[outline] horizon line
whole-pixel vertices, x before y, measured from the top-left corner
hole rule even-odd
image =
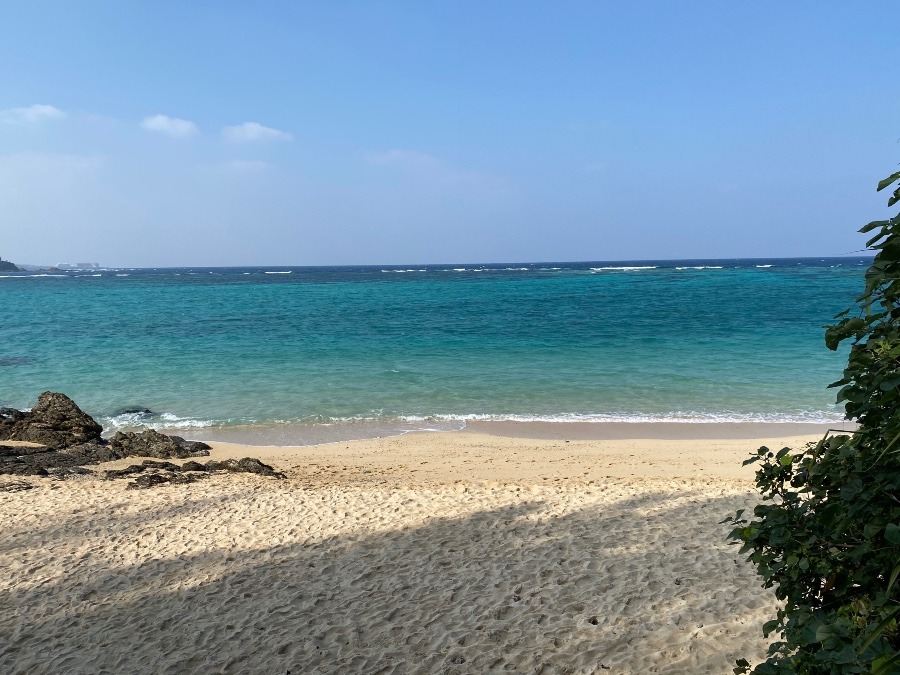
[[[822,260],[844,258],[873,258],[876,251],[863,250],[856,252],[826,255],[783,256],[714,257],[596,259],[572,260],[491,261],[475,262],[413,262],[371,263],[311,264],[270,263],[264,264],[228,264],[172,265],[153,265],[149,266],[90,263],[96,269],[190,269],[284,268],[367,268],[412,266],[429,267],[474,266],[523,265],[546,265],[550,264],[573,265],[585,265],[597,263],[629,263],[646,262],[665,263],[688,262],[754,261],[765,260],[777,261],[792,260]],[[74,265],[78,263],[57,263],[52,265],[29,263],[16,263],[6,258],[5,262],[10,262],[15,265],[63,271],[78,271],[92,267],[73,269],[59,269],[59,265]]]

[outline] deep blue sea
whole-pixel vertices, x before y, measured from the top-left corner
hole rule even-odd
[[[110,269],[44,274],[6,273],[0,279],[0,406],[30,407],[42,390],[63,391],[110,429],[144,425],[167,428],[255,425],[260,428],[356,425],[391,428],[447,428],[468,419],[619,421],[835,421],[843,417],[827,384],[839,378],[847,352],[832,353],[823,346],[823,326],[860,294],[868,258],[794,259],[273,268]],[[151,413],[122,412],[130,408],[147,408]]]

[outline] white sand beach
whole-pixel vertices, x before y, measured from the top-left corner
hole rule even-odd
[[[725,538],[730,527],[719,521],[754,502],[753,469],[740,464],[759,444],[798,447],[820,435],[786,436],[775,427],[749,428],[724,438],[643,438],[642,425],[633,425],[632,438],[577,440],[560,432],[529,438],[475,432],[433,433],[295,448],[214,444],[213,458],[254,456],[288,473],[285,481],[245,474],[219,475],[191,484],[128,491],[125,480],[25,478],[34,489],[0,493],[0,673],[267,673],[730,673],[736,657],[759,658],[766,647],[759,628],[775,608],[774,598]]]

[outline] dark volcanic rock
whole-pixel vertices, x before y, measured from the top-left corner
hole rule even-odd
[[[17,482],[10,482],[0,483],[0,492],[14,492],[32,489],[34,486],[29,483],[16,481]]]
[[[248,457],[237,460],[232,459],[221,461],[212,460],[206,463],[206,471],[213,471],[245,472],[258,474],[265,476],[281,478],[285,477],[284,473],[277,472],[270,466],[263,463],[257,459]]]
[[[49,448],[42,446],[18,446],[0,445],[0,461],[5,457],[16,457],[29,455],[50,452]]]
[[[94,475],[94,472],[81,466],[72,466],[70,467],[51,467],[46,470],[47,475],[58,480],[65,480],[82,476],[90,476]]]
[[[25,475],[36,475],[40,476],[78,473],[73,470],[86,464],[95,464],[120,458],[120,456],[113,454],[108,446],[88,443],[75,446],[59,451],[44,446],[36,447],[21,447],[0,445],[0,474]]]
[[[199,456],[208,456],[210,447],[206,444],[201,442],[187,442],[183,438],[175,436],[167,436],[154,430],[148,430],[140,433],[130,432],[118,432],[109,440],[109,445],[123,457],[132,456],[156,457],[161,459],[194,457]]]
[[[122,469],[110,470],[105,471],[105,479],[111,479],[120,478],[129,476],[143,472],[148,469],[152,469],[173,472],[182,472],[183,468],[176,464],[169,462],[161,462],[150,460],[145,460],[140,464],[134,464]]]
[[[141,475],[125,487],[128,489],[144,489],[170,483],[180,484],[193,482],[198,479],[194,476],[178,473],[169,472],[165,473],[149,473]]]
[[[148,416],[152,416],[156,414],[150,409],[142,407],[126,407],[118,410],[113,413],[113,416],[128,415]]]
[[[137,464],[120,469],[108,470],[104,472],[104,478],[108,480],[112,479],[128,477],[138,473],[142,473],[146,467]]]
[[[177,436],[167,436],[151,430],[140,433],[117,433],[109,443],[101,437],[102,427],[63,394],[44,392],[31,412],[0,407],[0,440],[27,441],[40,444],[39,447],[21,447],[0,444],[0,474],[45,476],[50,474],[62,477],[79,473],[73,468],[134,456],[148,456],[163,459],[208,456],[210,447],[204,443],[187,441]]]
[[[45,391],[38,399],[37,403],[28,413],[5,408],[0,411],[0,440],[12,440],[38,443],[52,449],[59,449],[87,442],[100,442],[102,427],[83,411],[69,398],[63,394]]]
[[[73,458],[83,464],[93,464],[116,460],[128,456],[104,441],[93,443],[86,443],[68,447],[58,452],[67,456]]]
[[[141,432],[118,432],[108,442],[101,438],[102,427],[63,394],[44,392],[32,410],[27,412],[6,408],[0,409],[0,440],[27,441],[41,445],[27,447],[0,444],[0,474],[50,476],[60,479],[93,473],[83,465],[96,464],[131,456],[152,457],[163,459],[209,456],[210,445],[200,442],[191,442],[177,436],[168,436],[153,430]],[[128,488],[146,488],[168,483],[191,483],[216,471],[245,472],[284,479],[283,474],[254,458],[244,458],[239,460],[209,461],[205,464],[190,460],[182,466],[171,462],[147,460],[123,469],[105,472],[105,478],[136,477]]]
[[[127,478],[140,474],[132,483],[128,484],[128,489],[144,489],[170,483],[190,483],[206,477],[213,471],[245,472],[277,478],[285,478],[284,474],[276,471],[271,467],[254,458],[244,458],[239,460],[209,461],[205,464],[194,461],[189,461],[180,466],[174,463],[145,460],[139,465],[131,465],[123,469],[105,471],[105,479]]]
[[[25,419],[27,413],[11,408],[0,408],[0,440],[9,440],[9,435],[14,427],[20,422]]]
[[[45,476],[57,469],[67,469],[106,462],[132,456],[154,456],[162,458],[204,456],[210,454],[206,444],[176,440],[164,435],[149,431],[142,434],[131,434],[141,438],[132,442],[126,437],[125,443],[103,442],[78,444],[61,450],[55,450],[46,446],[34,447],[23,447],[0,445],[0,474]],[[146,460],[152,464],[165,465],[158,467],[167,469],[178,466],[167,462],[154,462]],[[156,434],[148,439],[144,434]]]

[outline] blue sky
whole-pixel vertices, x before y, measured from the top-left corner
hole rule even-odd
[[[896,3],[780,2],[321,2],[33,2],[3,2],[0,48],[0,257],[30,264],[90,260],[121,266],[411,263],[840,255],[862,247],[859,225],[889,213],[873,185],[900,163],[900,95],[895,87]]]

